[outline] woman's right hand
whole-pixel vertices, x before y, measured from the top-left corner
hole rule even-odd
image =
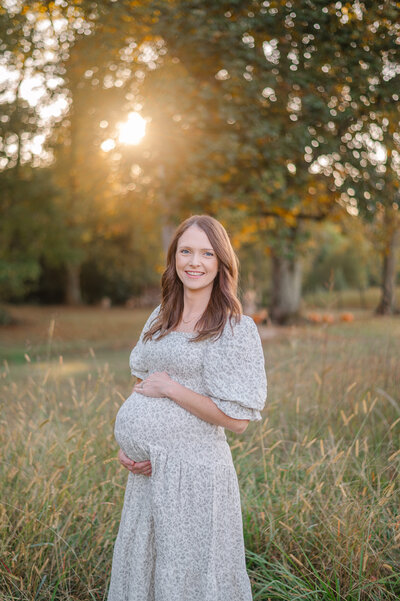
[[[130,471],[135,474],[141,474],[151,476],[151,472],[152,468],[150,460],[140,462],[136,462],[132,460],[119,448],[118,455],[118,459],[121,465]]]

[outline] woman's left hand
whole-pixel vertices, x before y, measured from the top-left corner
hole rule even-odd
[[[145,396],[157,398],[162,398],[168,396],[168,391],[173,381],[170,377],[166,371],[162,372],[155,372],[139,383],[135,384],[133,391],[137,392]]]

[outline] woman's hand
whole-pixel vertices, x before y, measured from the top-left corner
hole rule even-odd
[[[152,468],[150,460],[140,462],[136,462],[132,460],[119,448],[118,455],[118,459],[121,465],[130,471],[135,474],[141,474],[151,476]]]
[[[169,396],[168,392],[169,392],[171,385],[175,382],[170,377],[166,371],[162,372],[156,372],[152,374],[145,379],[135,384],[132,391],[142,394],[142,395],[157,398],[161,398]]]

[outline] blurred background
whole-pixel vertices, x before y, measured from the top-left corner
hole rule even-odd
[[[241,262],[239,295],[245,310],[257,322],[264,347],[269,388],[263,419],[238,437],[227,431],[240,484],[247,562],[255,601],[394,601],[400,598],[400,346],[399,293],[400,197],[400,7],[397,1],[247,0],[0,0],[0,442],[2,450],[0,465],[0,598],[5,601],[105,601],[127,474],[117,461],[113,425],[116,413],[133,386],[127,360],[149,313],[158,303],[166,250],[176,225],[192,214],[206,213],[221,220]]]
[[[241,297],[252,299],[252,311],[266,306],[273,321],[282,323],[299,314],[303,295],[327,289],[357,291],[361,307],[367,307],[366,292],[374,286],[373,309],[385,314],[394,312],[400,220],[399,47],[398,8],[396,3],[298,2],[294,10],[290,2],[202,2],[64,1],[3,0],[1,9],[0,106],[0,298],[3,324],[12,318],[4,303],[56,304],[153,305],[157,294],[170,234],[179,222],[193,213],[207,213],[223,221],[241,261]]]

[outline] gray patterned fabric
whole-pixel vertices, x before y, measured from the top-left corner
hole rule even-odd
[[[131,459],[138,461],[150,459],[152,466],[152,476],[129,473],[119,529],[114,549],[110,584],[107,601],[252,601],[249,577],[246,571],[240,494],[236,472],[223,427],[211,424],[195,416],[168,398],[150,398],[135,391],[122,405],[116,416],[114,432],[118,444]],[[262,346],[254,320],[245,315],[232,329],[228,321],[220,340],[189,343],[191,333],[171,332],[161,340],[156,339],[143,343],[143,335],[159,311],[160,304],[148,318],[140,337],[130,356],[131,374],[144,379],[153,372],[166,371],[175,380],[198,393],[208,396],[230,417],[260,421],[267,394],[267,385]]]

